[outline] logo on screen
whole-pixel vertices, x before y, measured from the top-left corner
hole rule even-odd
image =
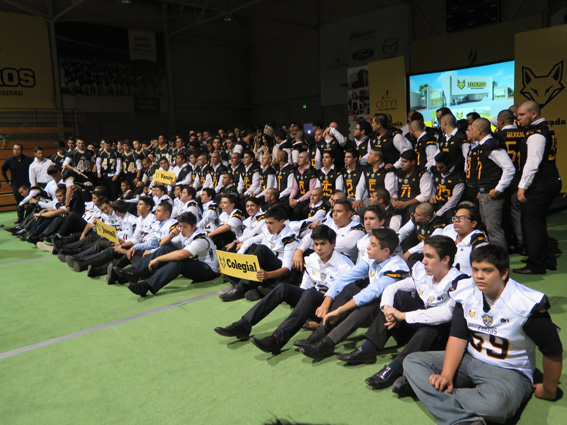
[[[562,82],[563,76],[564,61],[561,61],[552,67],[549,73],[545,75],[536,75],[531,68],[526,67],[522,67],[522,78],[523,86],[520,93],[530,100],[537,102],[542,109],[546,105],[565,89],[565,87]]]
[[[463,89],[464,89],[466,82],[466,80],[457,80],[457,84],[458,88],[462,90]]]

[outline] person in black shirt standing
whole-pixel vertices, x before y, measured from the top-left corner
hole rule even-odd
[[[549,129],[546,120],[540,116],[541,112],[539,105],[533,101],[529,101],[522,104],[518,109],[517,115],[521,125],[525,128],[525,142],[521,144],[520,158],[522,175],[518,186],[517,195],[518,200],[523,204],[521,220],[525,246],[528,256],[526,267],[512,270],[514,273],[527,274],[545,274],[547,269],[555,270],[557,261],[553,253],[548,251],[547,244],[547,212],[553,200],[560,192],[562,184],[556,164],[557,141],[553,131]]]
[[[23,155],[23,145],[19,144],[14,144],[13,149],[13,156],[7,159],[2,166],[1,170],[4,178],[11,187],[17,204],[19,204],[23,199],[18,190],[20,186],[25,185],[29,186],[29,168],[34,159]],[[18,224],[22,222],[24,218],[24,209],[18,209],[18,218],[16,222]],[[7,173],[8,169],[10,172],[10,177],[8,177]]]

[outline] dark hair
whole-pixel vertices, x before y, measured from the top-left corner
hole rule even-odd
[[[152,209],[155,205],[155,203],[151,197],[147,196],[141,196],[138,198],[138,202],[142,201],[144,203]]]
[[[278,138],[282,140],[285,140],[287,137],[287,133],[281,128],[280,128],[276,130],[275,135]]]
[[[111,203],[110,204],[110,205],[112,208],[120,213],[126,213],[129,209],[130,205],[122,200],[118,200]]]
[[[129,139],[124,139],[126,140],[122,140],[122,145],[126,145],[131,147],[132,145],[132,144]]]
[[[121,183],[125,183],[129,186],[127,187],[130,187],[130,181],[126,179],[124,179],[119,183],[123,184]]]
[[[109,191],[107,187],[103,186],[98,186],[94,189],[93,194],[100,198],[109,196]]]
[[[166,193],[167,193],[167,190],[165,186],[166,185],[160,184],[156,185],[154,185],[154,188],[158,189],[163,192]]]
[[[262,205],[258,198],[251,196],[246,199],[245,204],[245,206],[247,202],[251,202],[258,206]]]
[[[360,157],[360,153],[359,153],[358,149],[352,148],[345,150],[345,154],[348,153],[350,153],[353,157],[354,158],[358,158]]]
[[[328,226],[322,224],[317,226],[312,230],[311,238],[313,241],[318,240],[325,240],[332,244],[336,241],[336,232]]]
[[[447,256],[449,257],[449,267],[451,267],[454,261],[455,256],[457,252],[457,248],[454,240],[446,236],[436,235],[438,236],[433,236],[427,239],[424,244],[432,247],[437,253],[441,259]]]
[[[287,219],[289,215],[289,211],[286,209],[284,205],[278,204],[277,204],[268,209],[268,210],[265,215],[265,218],[273,218],[277,220],[278,221],[285,220]]]
[[[168,161],[167,157],[164,156],[160,158],[159,161],[160,162],[165,160],[165,161],[169,163],[169,159]]]
[[[55,192],[56,194],[59,193],[66,193],[67,188],[66,187],[66,186],[62,184],[58,184],[60,185],[57,185],[57,188]]]
[[[353,209],[352,205],[350,201],[346,199],[335,200],[335,206],[338,205],[342,205],[344,206],[346,211],[353,211]]]
[[[381,200],[386,204],[387,204],[390,202],[391,196],[388,190],[384,188],[378,188],[373,192],[377,194],[377,198]]]
[[[18,187],[18,190],[29,190],[30,188],[31,187],[27,184],[23,184]]]
[[[110,206],[110,202],[108,198],[106,197],[101,197],[96,204],[96,205],[99,209],[104,204],[109,204]]]
[[[165,211],[169,213],[171,216],[172,210],[172,205],[167,201],[163,201],[158,204],[158,207],[160,207]]]
[[[424,119],[423,115],[419,112],[415,112],[411,115],[410,120],[413,121],[424,121]]]
[[[361,214],[362,219],[366,213],[367,212],[373,212],[379,219],[380,220],[385,220],[387,216],[385,209],[382,206],[378,205],[370,205],[364,209]]]
[[[455,212],[459,210],[460,209],[465,209],[469,211],[470,217],[471,222],[476,220],[477,224],[477,228],[481,221],[481,215],[479,209],[476,205],[467,203],[461,203],[455,208]]]
[[[178,152],[176,156],[182,158],[183,161],[187,161],[187,157],[185,153],[180,151],[181,152]]]
[[[43,152],[44,150],[41,146],[38,146],[34,147],[34,153],[36,153],[40,151]]]
[[[373,229],[372,234],[379,242],[382,249],[389,248],[391,255],[397,247],[399,243],[399,239],[395,231],[389,228],[383,228],[379,229]]]
[[[369,135],[372,131],[372,128],[370,124],[366,120],[361,118],[361,119],[358,120],[357,124],[359,125],[360,129],[360,130],[365,132],[365,135]]]
[[[435,159],[436,163],[440,163],[444,164],[448,166],[452,165],[453,161],[450,154],[447,152],[439,152],[435,157]]]
[[[228,199],[230,204],[236,205],[238,201],[238,199],[237,194],[224,192],[223,194],[222,192],[221,198],[225,198]]]
[[[60,140],[55,142],[55,148],[58,149],[62,148],[66,148],[68,146],[62,141]]]
[[[201,191],[207,193],[208,196],[212,199],[214,199],[216,194],[215,190],[212,188],[205,188]]]
[[[388,117],[385,114],[381,113],[376,113],[373,118],[376,124],[380,124],[383,128],[387,128],[389,123]]]
[[[411,162],[411,161],[415,161],[417,162],[418,157],[416,152],[412,149],[408,149],[400,154],[400,157]]]
[[[54,164],[50,166],[49,166],[47,170],[47,174],[51,176],[55,175],[56,174],[60,171],[60,167]]]
[[[496,245],[488,244],[477,247],[473,250],[471,254],[471,264],[474,262],[481,262],[485,261],[495,266],[498,270],[501,276],[509,270],[509,258],[507,252],[503,248]],[[510,276],[506,276],[505,282],[507,282]]]
[[[466,115],[467,117],[472,116],[473,120],[473,121],[479,118],[481,118],[480,114],[479,114],[476,112],[471,112]]]
[[[448,108],[447,107],[443,107],[436,110],[436,113],[441,112],[442,116],[449,114],[452,115],[452,111]]]
[[[177,222],[182,223],[188,224],[191,226],[196,225],[197,221],[196,217],[193,213],[189,212],[184,212],[186,213],[180,214],[177,218]]]
[[[187,194],[191,196],[193,198],[195,198],[196,194],[196,190],[192,187],[187,185],[182,185],[181,188],[181,192],[185,191],[183,190],[187,191]]]

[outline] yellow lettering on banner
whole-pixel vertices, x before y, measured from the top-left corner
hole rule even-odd
[[[154,181],[163,183],[169,185],[174,185],[175,183],[175,173],[162,170],[156,170],[153,177]]]
[[[221,273],[233,277],[255,281],[260,281],[257,277],[257,273],[260,269],[257,256],[255,255],[250,255],[240,254],[217,250],[217,255],[219,263],[219,269]]]
[[[105,238],[111,242],[118,243],[119,241],[117,235],[116,229],[112,226],[105,223],[100,220],[96,220],[96,230],[98,235],[104,238]]]

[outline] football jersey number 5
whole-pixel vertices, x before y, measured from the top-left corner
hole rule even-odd
[[[481,353],[484,348],[486,351],[486,355],[493,358],[501,360],[505,360],[508,355],[510,344],[508,340],[504,338],[500,338],[490,334],[488,342],[485,347],[485,339],[487,335],[473,332],[472,334],[472,338],[470,343],[472,347],[480,353]]]

